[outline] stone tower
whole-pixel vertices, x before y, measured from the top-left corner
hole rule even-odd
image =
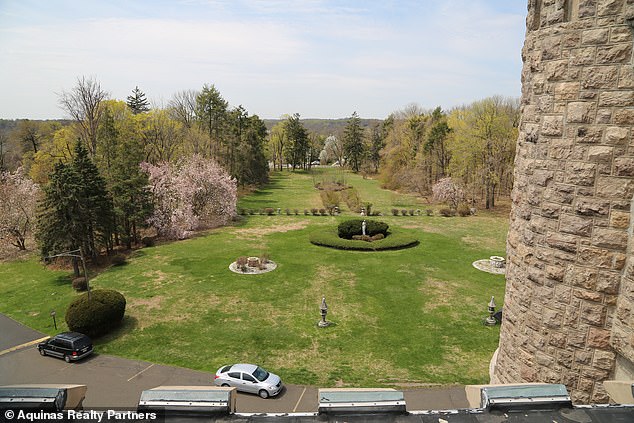
[[[607,379],[634,379],[634,243],[630,216],[634,185],[634,70],[632,65],[634,0],[529,0],[526,37],[523,52],[521,123],[517,147],[510,227],[507,242],[507,284],[499,350],[492,382],[508,383],[525,382],[564,383],[577,403],[606,402],[607,398],[602,382]]]

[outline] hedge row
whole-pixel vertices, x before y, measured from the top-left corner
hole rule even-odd
[[[390,250],[407,248],[416,246],[420,243],[415,237],[409,234],[397,232],[392,232],[386,238],[372,242],[368,242],[360,240],[353,240],[343,239],[339,237],[337,231],[332,229],[325,229],[313,232],[309,235],[309,239],[312,244],[322,246],[344,250],[373,251]]]
[[[366,235],[373,236],[380,233],[387,237],[388,231],[388,225],[385,223],[380,221],[359,219],[351,219],[340,223],[338,226],[338,235],[340,238],[351,239],[355,235],[362,235],[362,225],[365,220],[366,223]]]

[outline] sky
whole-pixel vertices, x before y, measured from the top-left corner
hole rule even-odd
[[[176,92],[214,85],[231,107],[242,105],[249,113],[265,118],[278,118],[285,114],[299,113],[302,118],[346,118],[356,111],[361,118],[383,118],[414,103],[428,110],[440,105],[444,110],[494,95],[520,96],[521,52],[525,30],[526,0],[370,0],[348,1],[314,0],[144,0],[101,1],[93,0],[0,0],[0,118],[56,119],[68,117],[59,105],[59,94],[72,90],[80,77],[94,78],[112,98],[124,100],[137,85],[155,107],[165,107]]]

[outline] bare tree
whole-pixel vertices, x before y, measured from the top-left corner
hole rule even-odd
[[[183,90],[174,94],[168,105],[171,116],[182,123],[187,128],[191,128],[195,118],[196,106],[196,99],[199,93],[197,90]]]
[[[77,84],[70,92],[64,91],[59,95],[59,104],[79,125],[82,140],[86,143],[90,154],[94,156],[96,152],[97,142],[97,131],[104,109],[101,102],[108,98],[108,93],[103,90],[98,82],[91,78],[87,78],[83,77],[77,79]]]

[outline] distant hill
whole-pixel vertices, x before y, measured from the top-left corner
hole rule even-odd
[[[348,122],[348,118],[343,118],[339,119],[300,119],[300,120],[309,133],[327,136],[332,134],[337,135],[341,135]],[[364,128],[371,128],[375,125],[383,122],[379,119],[360,119],[361,125]],[[278,119],[263,119],[264,122],[268,130],[269,130],[282,120]]]

